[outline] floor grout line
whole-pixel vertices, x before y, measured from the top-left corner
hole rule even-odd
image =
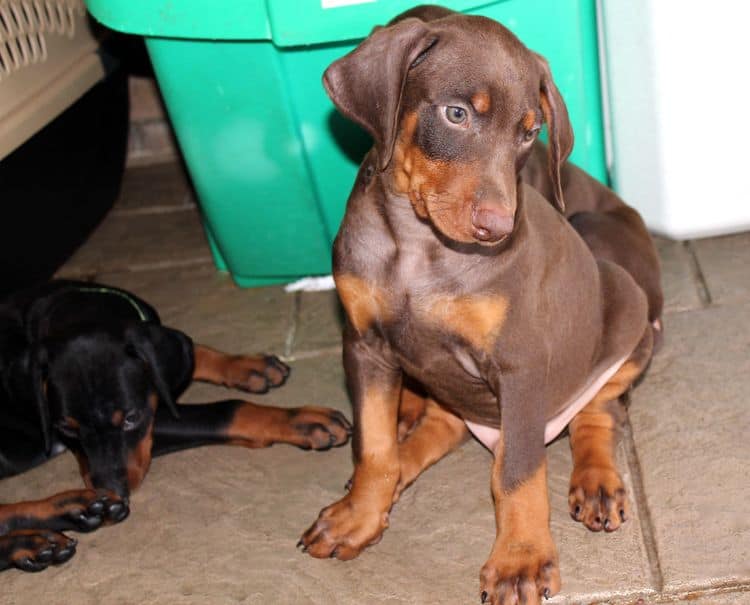
[[[336,345],[333,345],[316,349],[296,352],[292,354],[283,356],[281,361],[291,362],[309,359],[335,354],[340,355],[342,351],[342,347],[341,343]]]
[[[628,413],[623,428],[623,437],[625,446],[626,458],[632,477],[633,499],[637,507],[642,536],[650,572],[652,585],[659,595],[664,591],[664,579],[657,546],[655,528],[646,495],[641,465],[635,444],[632,425]]]
[[[697,291],[700,300],[704,308],[712,304],[713,300],[696,252],[690,240],[683,242],[684,249],[686,250],[690,263],[691,272]]]
[[[283,356],[284,360],[291,360],[296,358],[292,354],[294,348],[300,316],[301,308],[301,292],[294,292],[293,301],[289,315],[289,327],[285,338]]]

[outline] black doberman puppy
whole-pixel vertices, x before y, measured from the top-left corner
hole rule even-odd
[[[258,393],[284,384],[290,369],[274,356],[233,356],[193,343],[186,334],[161,325],[155,309],[127,291],[96,284],[67,281],[56,281],[11,296],[0,304],[0,480],[38,466],[68,448],[76,455],[86,488],[67,491],[39,501],[0,505],[0,570],[14,567],[31,572],[66,561],[75,553],[76,542],[61,531],[89,531],[124,520],[129,513],[128,496],[142,481],[154,456],[206,444],[226,443],[255,448],[282,442],[317,451],[346,444],[352,427],[338,411],[320,407],[276,408],[233,399],[209,404],[179,405],[175,401],[193,379]]]

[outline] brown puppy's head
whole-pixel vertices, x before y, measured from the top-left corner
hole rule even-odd
[[[374,139],[380,168],[394,193],[408,196],[418,217],[431,223],[441,233],[453,241],[493,245],[505,239],[513,231],[518,177],[544,121],[549,129],[549,169],[558,208],[564,208],[560,179],[560,167],[570,153],[574,139],[564,103],[554,83],[546,60],[526,48],[510,31],[491,19],[455,14],[428,23],[411,17],[375,31],[352,52],[331,65],[324,74],[325,89],[339,110],[369,131]]]

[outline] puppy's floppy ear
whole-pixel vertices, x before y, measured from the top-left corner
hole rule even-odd
[[[193,344],[190,338],[181,332],[153,323],[138,322],[128,327],[125,334],[126,352],[144,362],[149,372],[154,386],[161,402],[165,404],[175,418],[179,417],[173,393],[178,393],[185,388],[191,379],[193,371]]]
[[[565,208],[560,172],[561,167],[571,152],[573,145],[573,133],[566,106],[553,80],[548,63],[542,56],[534,53],[541,68],[540,97],[541,108],[548,127],[549,142],[548,147],[548,168],[553,187],[553,191],[557,207],[563,212]]]
[[[29,347],[22,357],[21,363],[25,368],[25,374],[31,377],[32,398],[38,415],[40,429],[42,433],[45,452],[49,454],[51,447],[51,416],[46,391],[46,386],[48,370],[48,356],[46,346],[37,343]]]
[[[323,83],[327,93],[340,112],[366,129],[373,138],[379,152],[381,170],[386,168],[390,161],[394,147],[402,95],[407,73],[415,60],[437,42],[437,38],[422,20],[409,18],[392,25],[377,29],[354,50],[328,67],[323,76]]]

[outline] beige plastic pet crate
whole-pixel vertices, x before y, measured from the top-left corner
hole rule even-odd
[[[99,44],[91,29],[83,0],[0,0],[0,160],[10,153],[72,104],[105,75],[105,68],[98,53]]]

